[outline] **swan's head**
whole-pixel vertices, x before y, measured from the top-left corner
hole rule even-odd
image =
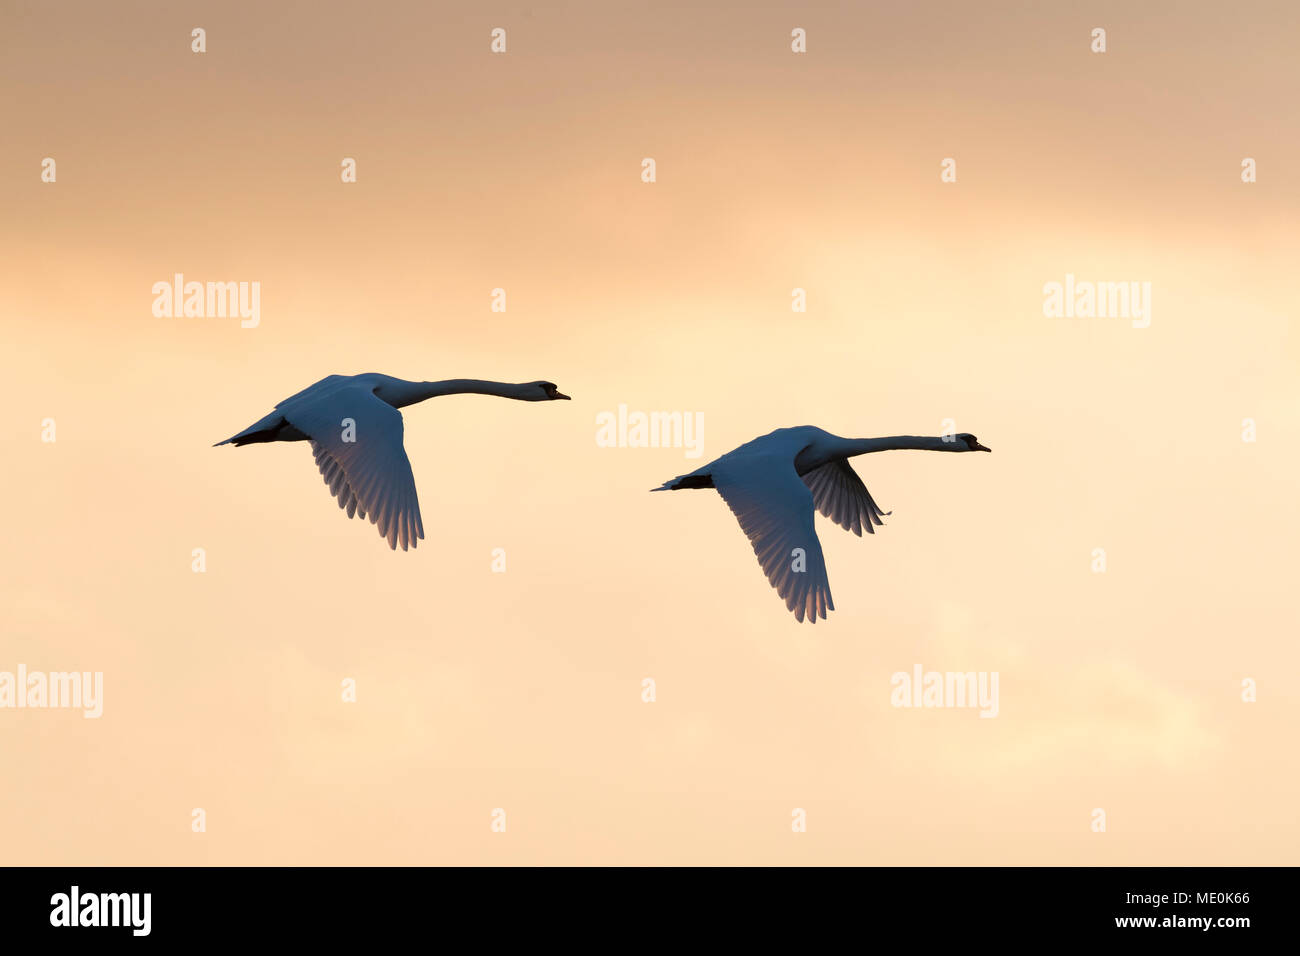
[[[526,392],[523,398],[528,401],[539,401],[570,400],[570,396],[561,393],[555,384],[547,381],[530,382],[525,386]]]
[[[954,436],[960,443],[954,450],[959,451],[978,451],[991,452],[991,449],[980,444],[974,435],[967,433],[960,433]]]

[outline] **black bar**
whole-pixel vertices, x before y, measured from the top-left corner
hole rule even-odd
[[[725,869],[627,868],[597,872],[590,869],[288,868],[204,868],[11,868],[0,870],[0,921],[7,941],[100,943],[109,940],[155,939],[170,943],[264,940],[398,942],[415,930],[436,935],[470,930],[498,940],[513,933],[532,934],[531,945],[578,939],[621,945],[644,934],[665,944],[695,926],[740,940],[841,932],[866,945],[901,933],[926,949],[937,941],[1026,941],[1131,938],[1140,945],[1207,939],[1222,944],[1293,934],[1293,868],[917,868]],[[73,886],[77,887],[78,922],[118,917],[118,926],[71,926]],[[144,894],[148,894],[148,934],[144,926]],[[622,937],[601,936],[622,925]]]

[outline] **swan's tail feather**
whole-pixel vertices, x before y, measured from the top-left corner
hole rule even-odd
[[[712,475],[708,473],[701,474],[692,473],[685,475],[679,476],[666,482],[659,487],[649,490],[653,491],[713,488],[714,486]]]
[[[217,447],[227,444],[233,444],[237,447],[252,443],[277,441],[276,433],[272,431],[250,432],[243,432],[215,444],[211,447]]]
[[[247,428],[223,441],[216,443],[213,447],[229,444],[233,444],[237,447],[252,443],[304,440],[308,437],[299,430],[292,427],[280,413],[273,412]]]
[[[232,444],[238,447],[252,443],[274,441],[273,437],[267,433],[260,433],[262,434],[248,435],[239,434],[215,444],[211,447],[219,447],[226,444]]]

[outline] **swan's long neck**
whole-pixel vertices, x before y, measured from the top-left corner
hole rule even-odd
[[[845,458],[879,451],[899,450],[961,451],[966,449],[961,440],[953,436],[942,437],[916,436],[893,436],[878,438],[854,439],[845,440],[846,451]]]
[[[522,399],[531,394],[532,389],[526,384],[514,384],[483,380],[458,379],[432,382],[403,382],[399,385],[384,387],[382,397],[395,407],[402,407],[436,397],[464,393],[482,394],[515,399]]]

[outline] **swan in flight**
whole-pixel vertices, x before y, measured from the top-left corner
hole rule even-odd
[[[544,381],[516,384],[467,379],[432,382],[413,382],[373,372],[351,376],[331,375],[277,404],[274,411],[239,433],[212,447],[278,441],[309,441],[318,466],[329,489],[347,515],[368,516],[392,549],[414,547],[424,534],[412,469],[403,446],[403,418],[398,409],[433,397],[466,393],[485,394],[525,401],[568,400],[553,383]]]
[[[874,534],[874,525],[883,525],[882,512],[848,461],[849,457],[899,448],[952,452],[990,451],[968,432],[939,438],[904,436],[847,440],[810,425],[776,430],[740,446],[689,474],[678,476],[651,491],[715,488],[736,516],[770,582],[800,623],[806,615],[812,623],[834,608],[829,588],[826,566],[814,526],[814,507],[840,526],[861,536],[863,528]]]

